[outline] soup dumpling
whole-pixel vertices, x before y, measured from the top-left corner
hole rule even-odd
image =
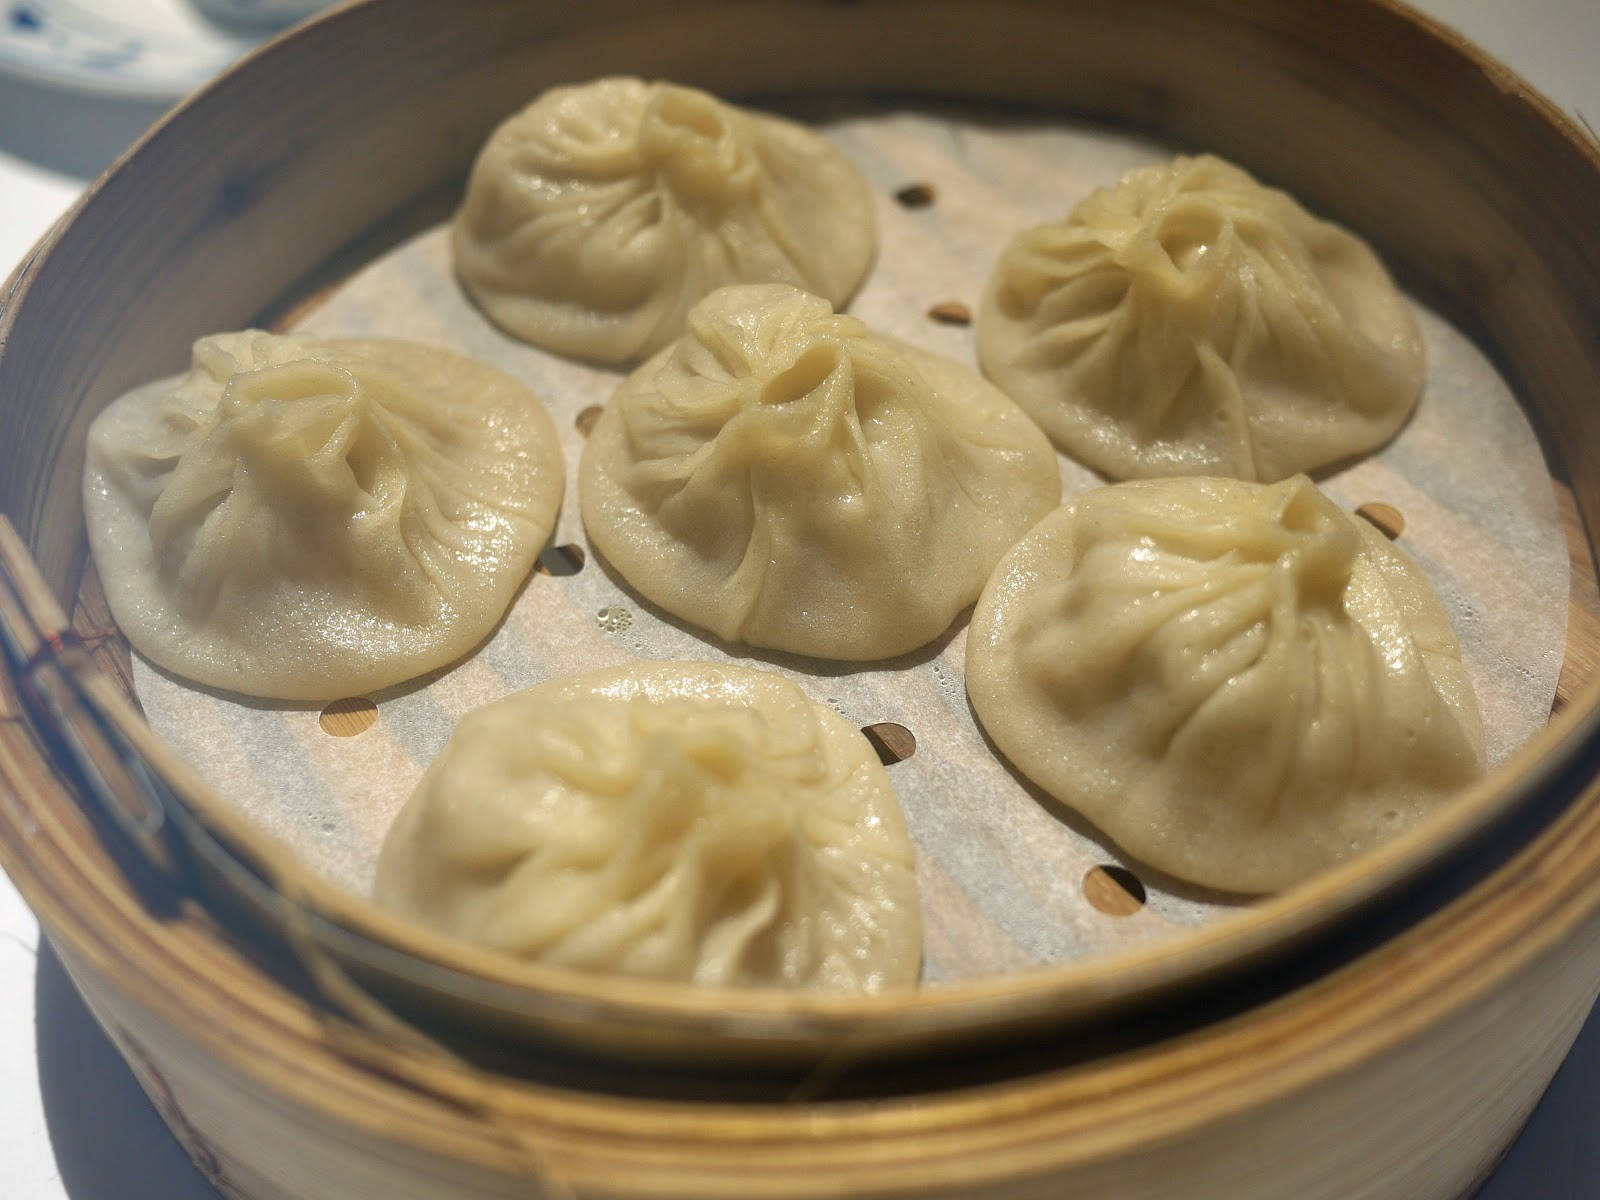
[[[456,270],[466,289],[494,322],[517,338],[559,353],[610,363],[639,360],[681,335],[689,307],[724,283],[775,281],[798,285],[842,305],[866,275],[876,250],[875,200],[865,179],[841,152],[802,125],[733,107],[700,90],[627,78],[609,78],[548,91],[497,129],[478,157],[452,231]]]
[[[1116,186],[1093,192],[1066,219],[1022,232],[1003,251],[981,305],[977,342],[983,371],[1028,412],[1063,450],[1111,479],[1196,474],[1272,481],[1368,453],[1393,436],[1412,412],[1424,384],[1424,350],[1415,318],[1378,258],[1364,242],[1218,157],[1200,156],[1129,171]]]
[[[1237,893],[1277,890],[1362,852],[1425,818],[1484,772],[1483,731],[1474,693],[1445,610],[1418,568],[1367,523],[1344,513],[1303,476],[1270,485],[1203,477],[1133,482],[1097,489],[1048,516],[1007,554],[984,590],[968,633],[967,686],[977,716],[1001,752],[1044,789],[1088,818],[1139,859],[1178,878]]]
[[[91,546],[112,612],[134,649],[173,673],[208,686],[275,699],[321,702],[389,686],[448,664],[478,644],[501,618],[553,528],[563,491],[564,470],[554,426],[536,395],[503,373],[442,350],[399,341],[321,339],[251,330],[198,340],[188,374],[142,387],[115,401],[91,424],[88,441],[84,496]]]
[[[779,674],[734,666],[671,662],[607,669],[544,684],[480,708],[465,716],[392,827],[381,854],[374,894],[378,902],[451,935],[521,958],[556,965],[710,985],[869,990],[916,983],[921,966],[922,930],[912,847],[886,772],[862,733]]]
[[[782,284],[721,288],[691,311],[687,335],[631,374],[612,397],[589,438],[580,469],[581,513],[591,541],[640,593],[669,612],[724,639],[824,658],[865,661],[905,653],[938,637],[977,595],[993,564],[1010,544],[1060,500],[1059,462],[1043,435],[1015,405],[968,367],[872,332],[856,318],[835,313],[827,301]]]

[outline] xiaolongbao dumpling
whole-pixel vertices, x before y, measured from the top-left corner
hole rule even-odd
[[[1424,353],[1415,319],[1376,255],[1354,235],[1305,211],[1294,199],[1216,157],[1202,156],[1131,171],[1114,187],[1093,192],[1065,220],[1025,231],[1003,251],[981,307],[977,344],[984,372],[1031,414],[1062,449],[1112,479],[1203,473],[1270,482],[1374,450],[1398,430],[1414,408],[1424,380]]]
[[[1179,878],[1230,891],[1257,892],[1289,886],[1418,822],[1480,776],[1484,766],[1483,732],[1474,695],[1445,611],[1419,570],[1369,525],[1342,512],[1303,476],[1271,485],[1212,478],[1142,481],[1097,489],[1047,517],[1008,553],[985,588],[968,634],[967,684],[975,712],[1001,752],[1044,789],[1086,816],[1136,857]]]
[[[644,358],[682,334],[687,310],[702,297],[725,283],[770,281],[795,284],[841,305],[861,283],[876,251],[876,222],[872,195],[864,178],[844,156],[815,133],[788,121],[743,111],[698,90],[629,78],[610,78],[547,92],[495,131],[475,164],[452,235],[457,272],[469,292],[494,322],[518,338],[557,352],[610,363]]]
[[[974,598],[1003,550],[1060,500],[1059,463],[1043,435],[1014,404],[967,367],[870,332],[859,320],[834,313],[826,301],[780,284],[721,288],[691,311],[687,336],[627,377],[589,436],[580,470],[581,513],[591,541],[641,594],[670,612],[727,640],[826,658],[860,660],[898,655],[935,639]]]
[[[519,957],[558,965],[712,985],[872,990],[916,982],[921,962],[922,929],[911,844],[887,775],[861,732],[776,673],[699,663],[663,663],[605,670],[541,685],[478,709],[464,718],[392,827],[380,858],[374,894],[378,902],[452,935]]]
[[[320,339],[246,331],[198,340],[189,374],[143,387],[117,400],[93,422],[88,439],[84,494],[91,546],[113,615],[133,647],[162,667],[201,684],[275,699],[320,702],[390,685],[445,665],[477,645],[499,620],[551,532],[564,487],[557,432],[538,398],[507,375],[447,352],[404,342]]]

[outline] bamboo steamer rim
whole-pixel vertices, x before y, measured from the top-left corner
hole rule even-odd
[[[1583,796],[1525,850],[1451,908],[1432,916],[1369,956],[1258,1012],[1116,1060],[1073,1068],[1042,1062],[1040,1072],[1013,1083],[870,1105],[676,1105],[584,1092],[467,1071],[332,1020],[326,1011],[282,988],[201,924],[162,928],[112,876],[43,869],[30,880],[43,920],[140,1004],[184,1028],[216,1058],[241,1074],[270,1079],[284,1098],[339,1121],[504,1170],[528,1170],[529,1147],[506,1138],[507,1127],[524,1131],[545,1169],[576,1185],[624,1184],[641,1161],[675,1156],[687,1163],[716,1148],[758,1148],[774,1173],[802,1171],[811,1186],[858,1180],[855,1171],[892,1161],[898,1183],[946,1184],[962,1172],[984,1179],[1108,1155],[1261,1105],[1393,1048],[1446,1015],[1492,992],[1592,924],[1600,890],[1592,865],[1600,858],[1600,786],[1590,777]],[[82,850],[86,830],[40,828],[55,855]],[[834,1162],[809,1157],[824,1142],[840,1156]],[[91,890],[61,891],[59,882],[99,885]]]
[[[760,1042],[846,1047],[1062,1021],[1175,988],[1275,954],[1338,924],[1441,861],[1468,848],[1526,805],[1595,743],[1600,723],[1600,680],[1592,680],[1552,724],[1450,810],[1372,854],[1174,944],[1125,952],[1086,964],[1040,969],[1026,974],[867,997],[676,987],[523,964],[463,946],[397,920],[284,860],[274,844],[213,795],[151,735],[136,715],[107,691],[101,698],[116,719],[193,802],[204,823],[331,919],[420,958],[511,989],[528,989],[538,1004],[568,1020],[601,1023],[643,1020],[663,1029]],[[81,216],[153,146],[161,145],[190,114],[220,106],[233,82],[273,64],[329,30],[375,28],[404,2],[368,1],[328,15],[247,61],[167,118],[96,184],[6,289],[15,297],[0,320],[0,343],[9,336],[32,286]],[[1563,141],[1562,150],[1592,177],[1600,176],[1600,154],[1558,110],[1511,74],[1435,23],[1390,0],[1345,0],[1344,10],[1410,25],[1500,89],[1502,103],[1525,109]],[[14,875],[24,875],[24,858],[8,848],[1,856]],[[37,772],[41,760],[7,763],[7,774]],[[1592,528],[1597,523],[1592,495],[1577,497]],[[851,10],[905,8],[880,0]],[[1037,4],[1006,7],[1042,11],[1074,6]],[[798,4],[796,10],[831,10],[835,6]],[[965,9],[964,5],[928,5],[920,10]],[[68,803],[57,789],[50,802]],[[73,865],[91,871],[91,859]]]

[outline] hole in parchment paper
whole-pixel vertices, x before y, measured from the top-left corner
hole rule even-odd
[[[937,199],[936,190],[932,184],[920,182],[907,185],[895,192],[894,197],[901,206],[911,210],[930,207]]]
[[[930,319],[940,324],[958,326],[970,325],[972,318],[970,307],[959,301],[951,300],[937,303],[930,307],[927,314]]]
[[[1405,521],[1401,512],[1391,505],[1380,502],[1369,502],[1356,509],[1356,513],[1371,523],[1391,540],[1396,538],[1404,531]]]
[[[540,555],[535,568],[538,573],[560,577],[571,576],[580,572],[585,565],[586,555],[582,547],[574,544],[547,547]]]
[[[1104,864],[1093,867],[1085,874],[1082,884],[1085,897],[1096,910],[1111,916],[1130,916],[1138,912],[1146,903],[1145,887],[1131,871],[1119,865]]]
[[[586,437],[591,433],[603,410],[601,406],[589,406],[579,412],[575,421],[575,425],[580,434]]]
[[[904,726],[893,722],[883,722],[863,727],[861,731],[873,747],[884,766],[905,760],[915,754],[916,740],[912,732]]]
[[[373,726],[377,720],[378,710],[375,703],[363,697],[353,697],[334,701],[324,708],[319,717],[319,724],[326,733],[338,737],[352,737],[364,732]]]

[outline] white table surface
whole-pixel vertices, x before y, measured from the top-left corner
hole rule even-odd
[[[16,891],[0,874],[0,1200],[219,1200],[192,1168],[80,1001]],[[70,94],[0,76],[0,277],[7,273],[105,165],[160,113],[155,107]],[[1518,71],[1561,105],[1600,128],[1600,0],[1419,0],[1418,7],[1453,25]],[[1480,1195],[1480,1200],[1600,1200],[1600,1014],[1597,1010],[1531,1121]],[[1585,213],[1572,219],[1600,220],[1600,213]]]

